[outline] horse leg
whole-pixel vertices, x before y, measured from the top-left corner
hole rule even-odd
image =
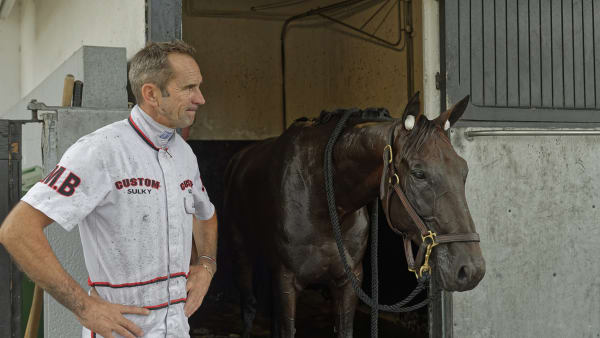
[[[272,327],[272,337],[287,338],[295,337],[295,317],[297,296],[300,291],[299,287],[295,282],[295,275],[283,267],[273,273],[273,304]]]
[[[331,293],[333,298],[333,313],[335,317],[335,329],[338,338],[353,338],[353,324],[355,311],[358,299],[353,288],[350,280],[345,278],[341,283],[332,283],[330,286]],[[362,279],[362,264],[359,264],[353,271],[359,282],[359,286]]]
[[[241,313],[243,324],[243,332],[242,336],[245,338],[249,338],[256,312],[256,307],[257,301],[253,291],[252,278],[253,277],[251,264],[244,264],[239,266],[236,278],[237,284],[240,291],[241,299]]]
[[[235,268],[234,276],[237,287],[240,292],[241,310],[241,314],[243,325],[243,331],[242,336],[245,338],[249,338],[256,312],[256,307],[257,301],[254,293],[253,284],[253,263],[243,248],[243,243],[236,243],[238,248],[234,250],[233,259]],[[239,238],[234,237],[234,241]]]

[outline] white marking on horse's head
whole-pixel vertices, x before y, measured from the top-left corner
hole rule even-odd
[[[408,130],[412,130],[415,124],[415,117],[412,115],[408,115],[410,116],[407,116],[404,122],[405,129]]]
[[[447,131],[450,127],[450,122],[447,120],[444,125],[444,131]]]

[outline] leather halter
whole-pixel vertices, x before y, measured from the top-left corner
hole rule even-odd
[[[431,268],[429,264],[429,260],[433,247],[442,244],[446,244],[454,242],[479,242],[480,240],[478,233],[462,233],[444,234],[438,235],[427,227],[421,218],[417,213],[400,187],[400,179],[394,166],[392,146],[394,139],[394,131],[399,123],[395,123],[391,128],[388,143],[385,147],[383,153],[383,159],[384,163],[380,185],[380,196],[383,208],[389,227],[395,232],[403,236],[404,248],[409,271],[414,272],[419,279],[426,272],[430,274]],[[416,258],[414,257],[412,248],[411,241],[407,234],[399,231],[394,227],[390,217],[390,205],[393,193],[391,192],[395,192],[418,229],[422,239]]]

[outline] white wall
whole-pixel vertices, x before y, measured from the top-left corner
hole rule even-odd
[[[0,119],[30,119],[30,113],[23,106],[15,109],[14,105],[24,98],[71,56],[84,45],[92,46],[125,47],[128,60],[145,45],[145,0],[139,0],[54,0],[50,1],[36,0],[18,0],[8,18],[0,22],[0,99]],[[23,130],[23,168],[41,164],[40,127],[26,125]],[[62,88],[58,88],[56,97],[43,99],[47,105],[60,105]]]
[[[77,50],[84,45],[115,47],[126,47],[128,59],[145,44],[145,0],[105,0],[101,1],[91,0],[55,0],[51,1],[29,0],[21,0],[23,8],[21,17],[22,27],[22,81],[21,85],[22,93],[26,94],[34,88]]]
[[[21,29],[20,25],[21,9],[20,3],[16,3],[13,8],[8,18],[0,21],[0,115],[2,119],[2,112],[17,103],[21,97],[20,54],[20,43]]]

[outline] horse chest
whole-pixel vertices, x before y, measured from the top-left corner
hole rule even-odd
[[[282,257],[286,266],[294,273],[298,281],[303,285],[328,283],[334,281],[345,278],[344,270],[335,241],[331,237],[331,240],[313,244],[296,245],[291,247],[286,247],[287,253]],[[362,262],[366,245],[366,241],[345,240],[345,246],[350,256],[349,264],[354,267]]]

